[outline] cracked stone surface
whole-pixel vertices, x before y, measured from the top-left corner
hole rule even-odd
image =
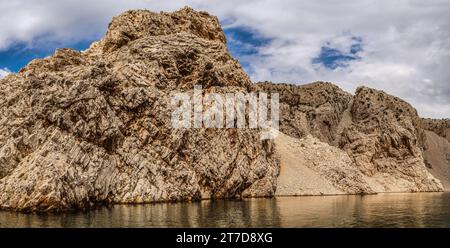
[[[196,83],[203,86],[204,91],[225,91],[221,86],[229,87],[229,92],[248,91],[252,83],[237,61],[230,56],[227,50],[223,33],[216,17],[187,8],[175,12],[159,14],[144,10],[130,11],[114,18],[104,39],[95,43],[84,53],[69,49],[59,49],[50,57],[33,61],[17,74],[12,74],[1,81],[0,88],[1,109],[0,128],[0,208],[27,211],[55,211],[86,208],[105,203],[138,203],[252,196],[270,196],[274,194],[279,165],[273,153],[273,141],[260,141],[259,129],[172,129],[170,121],[171,113],[170,92],[175,91],[190,91]]]

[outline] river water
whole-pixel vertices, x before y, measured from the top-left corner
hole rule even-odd
[[[164,203],[140,205],[121,205],[84,212],[75,212],[59,214],[28,214],[0,211],[0,227],[450,227],[450,193],[404,193],[402,194],[383,194],[363,196],[326,196],[282,197],[267,199],[205,201],[190,203]]]

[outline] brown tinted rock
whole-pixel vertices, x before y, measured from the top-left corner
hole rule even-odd
[[[431,131],[444,138],[450,141],[450,119],[438,119],[422,118],[421,120],[421,124],[423,129]]]
[[[450,143],[444,138],[431,131],[425,131],[426,136],[425,143],[424,156],[427,169],[433,176],[440,180],[443,185],[445,191],[450,191]]]
[[[430,191],[439,191],[443,189],[441,183],[427,172],[422,151],[424,135],[419,118],[415,109],[403,100],[389,95],[384,92],[364,87],[359,87],[354,96],[329,83],[319,82],[301,86],[281,84],[261,83],[253,86],[259,90],[280,92],[281,119],[280,128],[282,132],[292,137],[303,138],[312,135],[321,141],[337,147],[348,153],[351,159],[350,167],[345,168],[355,168],[364,175],[360,184],[360,192],[368,193],[373,192]],[[347,184],[341,181],[337,184],[332,180],[326,179],[338,171],[316,171],[320,176],[310,174],[317,180],[309,180],[311,184],[308,190],[298,191],[294,194],[318,194],[320,187],[312,186],[316,182],[324,180],[322,194],[332,194],[338,192],[358,192],[358,190],[340,190],[334,191],[330,188],[323,188],[327,185],[333,185],[336,189],[340,187],[346,188]],[[298,162],[294,167],[304,163],[308,169],[313,164],[336,164],[337,169],[343,156],[336,153],[336,159],[331,159],[318,151],[326,149],[324,145],[315,152],[322,155],[310,156],[308,162]],[[301,148],[298,152],[305,153],[296,155],[304,160],[308,153],[315,153],[309,149]],[[351,170],[343,169],[348,177],[355,175]],[[283,165],[286,159],[281,156],[281,176],[283,176]],[[292,184],[294,188],[301,184],[303,188],[307,188],[303,182]],[[284,188],[283,195],[290,190]]]
[[[280,174],[277,180],[277,186],[276,195],[284,196],[295,195],[324,195],[347,194],[362,194],[375,193],[376,191],[371,187],[372,181],[365,176],[354,164],[346,152],[336,147],[330,145],[315,138],[309,134],[305,137],[298,139],[281,134],[275,139],[276,151],[280,158]]]
[[[275,192],[278,163],[273,154],[272,141],[261,141],[259,131],[254,129],[172,129],[170,122],[171,113],[170,93],[174,91],[190,91],[195,84],[201,84],[206,91],[225,90],[217,86],[231,87],[231,91],[247,91],[251,82],[236,60],[228,54],[223,33],[216,18],[205,13],[186,8],[176,12],[158,14],[143,10],[126,12],[113,20],[105,38],[83,53],[69,49],[60,49],[48,58],[33,61],[18,73],[2,80],[0,86],[1,111],[0,118],[0,208],[27,211],[57,211],[78,208],[85,208],[104,203],[137,203],[248,196],[271,196]]]
[[[359,87],[356,92],[351,109],[352,123],[349,127],[344,128],[339,144],[353,159],[357,167],[366,175],[372,177],[386,177],[385,189],[389,192],[391,187],[395,188],[400,187],[404,191],[438,191],[443,189],[441,183],[427,172],[423,159],[420,141],[423,132],[420,128],[420,121],[414,108],[399,98],[391,96],[383,92],[365,87]]]
[[[338,87],[330,83],[320,82],[313,83],[299,86],[286,84],[275,84],[267,83],[259,83],[254,86],[255,89],[267,92],[278,92],[280,96],[280,131],[293,137],[299,138],[311,134],[324,142],[333,143],[338,129],[338,125],[344,112],[348,107],[353,95],[342,90]]]
[[[110,25],[105,38],[92,44],[86,52],[80,52],[70,49],[59,49],[50,57],[32,61],[17,74],[12,74],[1,80],[0,87],[0,208],[27,211],[59,211],[92,207],[96,204],[194,200],[204,198],[218,198],[287,195],[389,192],[398,191],[442,191],[441,183],[426,171],[421,148],[425,143],[422,125],[446,137],[447,124],[423,124],[418,117],[415,109],[405,102],[383,92],[360,87],[354,96],[329,83],[318,82],[302,86],[265,83],[254,85],[236,60],[229,55],[222,30],[216,17],[187,8],[171,13],[155,13],[143,10],[129,11],[115,18]],[[277,142],[260,140],[260,132],[256,129],[172,129],[170,121],[171,114],[170,93],[182,91],[190,92],[197,83],[207,92],[224,92],[273,91],[280,93],[281,131],[292,137],[282,136]]]

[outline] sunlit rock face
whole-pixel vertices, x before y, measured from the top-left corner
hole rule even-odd
[[[86,51],[81,53],[70,49],[61,49],[48,58],[33,61],[19,72],[2,80],[0,86],[1,111],[0,130],[0,206],[5,209],[29,211],[54,211],[89,207],[104,203],[138,203],[252,196],[273,196],[279,164],[273,154],[273,141],[261,139],[258,129],[172,129],[170,92],[192,90],[195,85],[202,85],[204,92],[226,90],[248,92],[251,82],[237,61],[230,56],[226,48],[225,37],[216,17],[187,8],[171,13],[155,13],[143,10],[129,11],[113,19],[105,38],[95,43]]]
[[[275,91],[280,93],[280,110],[281,114],[280,131],[297,139],[279,138],[276,143],[281,159],[281,172],[278,185],[284,189],[277,189],[277,194],[290,195],[352,194],[357,193],[397,192],[439,191],[443,189],[441,183],[427,171],[423,156],[423,146],[424,132],[421,126],[421,121],[413,107],[404,101],[385,92],[363,87],[358,88],[354,96],[329,83],[319,82],[299,86],[286,84],[274,84],[266,82],[253,85],[257,89],[265,91]],[[298,176],[304,182],[298,182],[292,179],[292,175],[301,172]],[[317,139],[312,143],[310,135]],[[292,171],[286,175],[285,171]],[[334,150],[331,146],[339,148]],[[294,160],[300,162],[288,162]]]

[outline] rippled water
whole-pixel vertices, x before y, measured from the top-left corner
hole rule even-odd
[[[240,201],[205,201],[193,203],[164,203],[132,206],[122,205],[85,212],[57,214],[25,214],[10,212],[0,212],[0,227],[450,227],[450,193],[409,193],[405,194],[384,194],[364,196],[324,196],[302,197],[285,197],[269,199],[252,199]]]

